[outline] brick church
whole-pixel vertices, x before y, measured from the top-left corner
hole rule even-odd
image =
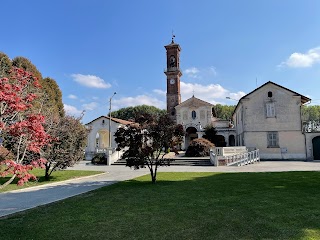
[[[186,149],[191,141],[196,138],[201,138],[204,134],[204,128],[211,125],[217,129],[217,137],[219,141],[219,146],[235,146],[235,131],[229,121],[225,120],[220,120],[216,118],[213,109],[214,105],[193,96],[182,103],[181,100],[180,84],[182,73],[180,67],[180,55],[181,49],[180,45],[174,42],[174,38],[173,36],[170,44],[165,46],[166,51],[167,65],[164,73],[165,73],[167,80],[167,94],[166,96],[167,112],[176,123],[182,125],[186,133],[182,146],[182,149]]]

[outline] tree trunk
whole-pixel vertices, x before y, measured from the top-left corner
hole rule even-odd
[[[46,164],[45,169],[45,180],[48,181],[50,176],[49,172],[50,168],[50,165],[52,164]]]
[[[8,181],[1,185],[0,184],[0,189],[3,189],[4,188],[11,183],[13,183],[11,182],[15,179],[16,175],[15,173]]]

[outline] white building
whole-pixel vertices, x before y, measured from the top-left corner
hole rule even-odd
[[[215,106],[212,104],[192,96],[192,97],[183,102],[175,107],[176,113],[176,123],[182,125],[186,133],[181,148],[186,149],[189,145],[190,141],[196,138],[202,138],[204,134],[204,128],[208,126],[213,126],[217,131],[216,137],[217,137],[218,146],[235,146],[235,131],[232,124],[230,124],[230,121],[222,120],[217,119],[213,110]]]
[[[86,128],[90,130],[88,136],[86,150],[85,148],[86,159],[91,160],[93,156],[97,153],[109,153],[110,150],[114,153],[117,145],[114,139],[114,134],[120,126],[123,126],[132,123],[132,122],[111,117],[111,121],[109,122],[110,117],[106,116],[101,116],[97,118],[86,124],[85,123]],[[111,138],[111,145],[110,143]]]
[[[259,149],[261,158],[264,159],[309,159],[313,157],[307,154],[307,150],[311,146],[307,146],[306,137],[303,127],[301,116],[301,106],[311,101],[309,98],[275,83],[270,81],[241,98],[238,103],[234,112],[233,117],[236,133],[236,146],[245,146],[250,149]]]

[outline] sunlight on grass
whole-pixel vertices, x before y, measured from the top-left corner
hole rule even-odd
[[[300,239],[309,240],[319,240],[320,238],[320,229],[304,229],[303,232],[303,237]]]

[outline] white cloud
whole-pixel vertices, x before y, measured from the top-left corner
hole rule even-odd
[[[195,67],[190,67],[192,68],[189,68],[184,71],[187,76],[191,78],[198,78],[199,69]]]
[[[67,98],[72,99],[77,99],[77,96],[72,94],[71,94],[67,96],[69,97]]]
[[[230,97],[230,99],[237,100],[238,100],[247,94],[243,93],[245,92],[239,91],[235,93],[230,93],[228,97]]]
[[[95,102],[90,102],[92,103],[83,104],[82,107],[86,110],[90,111],[95,110],[98,106],[99,105]]]
[[[182,101],[184,101],[189,98],[193,95],[198,98],[211,103],[214,104],[221,101],[223,98],[223,102],[226,98],[226,97],[230,97],[234,99],[240,99],[243,95],[244,97],[245,93],[240,91],[236,93],[231,92],[220,85],[219,84],[215,84],[203,85],[196,83],[189,83],[181,82],[181,89]]]
[[[135,97],[126,97],[118,99],[113,100],[112,104],[114,109],[119,109],[124,107],[133,106],[144,105],[142,104],[158,107],[156,108],[164,109],[166,108],[166,104],[164,100],[160,100],[156,98],[153,96],[141,95],[139,95]]]
[[[193,95],[198,98],[213,104],[222,103],[223,105],[226,100],[226,97],[229,97],[233,99],[239,99],[246,94],[242,91],[236,92],[232,92],[222,87],[221,85],[217,84],[202,85],[197,83],[190,83],[180,82],[181,91],[181,95],[182,101],[189,99]],[[152,91],[159,95],[158,97],[146,95],[140,95],[133,97],[125,97],[118,99],[114,99],[112,102],[112,109],[114,110],[126,107],[132,106],[143,105],[143,104],[157,107],[161,109],[166,109],[166,92],[162,90],[156,89]],[[233,103],[236,104],[236,102]]]
[[[94,88],[100,88],[104,89],[112,87],[111,86],[111,84],[105,82],[104,80],[97,76],[91,75],[76,74],[72,74],[71,76],[73,79],[73,80],[82,85],[87,87]]]
[[[161,96],[166,96],[166,91],[165,91],[158,89],[154,89],[153,92]]]
[[[67,115],[75,116],[79,116],[82,112],[82,110],[79,110],[75,107],[70,105],[64,104],[64,109]]]
[[[319,47],[308,50],[306,53],[298,53],[296,52],[291,54],[287,60],[281,63],[278,67],[283,67],[300,68],[304,68],[313,66],[315,64],[320,62],[320,47]]]
[[[200,68],[192,67],[185,70],[184,71],[185,75],[189,78],[198,79],[202,79],[212,77],[217,75],[217,72],[215,67],[213,66],[209,66],[211,67]]]

